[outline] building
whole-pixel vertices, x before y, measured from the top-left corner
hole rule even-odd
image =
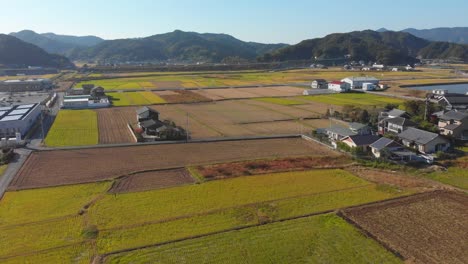
[[[377,141],[380,137],[376,135],[351,135],[353,136],[348,136],[342,139],[341,142],[352,148],[356,148],[361,150],[364,151],[368,151],[370,145]]]
[[[51,80],[47,79],[28,79],[26,80],[12,80],[0,81],[0,92],[20,92],[37,91],[48,90],[53,88],[53,83]]]
[[[372,134],[372,132],[369,126],[363,124],[357,123],[349,123],[347,127],[343,126],[337,126],[339,125],[332,126],[329,128],[323,128],[324,132],[328,135],[329,139],[333,141],[339,141],[346,137],[350,136],[359,135],[368,135]]]
[[[348,77],[340,81],[350,84],[349,85],[350,89],[362,89],[364,83],[370,83],[376,86],[379,85],[379,80],[373,77]]]
[[[313,89],[326,89],[328,88],[327,83],[327,81],[323,79],[317,79],[313,81],[312,80],[311,87]]]
[[[410,118],[410,115],[405,111],[394,108],[395,109],[380,112],[379,116],[379,120],[384,120],[382,119],[401,117],[406,118]]]
[[[438,124],[439,130],[441,135],[449,136],[461,140],[468,140],[468,112],[455,111],[451,111],[447,112],[440,116]]]
[[[159,120],[159,114],[161,114],[157,111],[148,107],[142,107],[136,110],[137,117],[137,121],[140,122],[146,121],[149,120]]]
[[[93,85],[83,85],[83,88],[74,88],[70,89],[64,97],[62,104],[62,108],[67,109],[77,109],[98,108],[102,108],[109,107],[110,103],[109,98],[105,95],[104,88],[100,87],[101,86],[96,87]]]
[[[402,142],[404,146],[416,149],[417,150],[422,153],[429,154],[434,153],[440,151],[447,151],[450,147],[450,142],[445,138],[435,133],[430,132],[410,127],[398,135],[398,137]]]
[[[363,83],[363,85],[362,90],[365,91],[372,91],[376,90],[376,86],[377,87],[375,84],[369,83]]]
[[[13,138],[18,136],[18,135],[22,138],[27,134],[30,129],[36,122],[39,118],[41,114],[42,109],[40,104],[30,104],[26,105],[17,105],[5,107],[0,107],[0,138]]]
[[[382,155],[386,150],[389,154],[390,153],[394,151],[401,151],[405,150],[404,147],[393,140],[385,137],[382,137],[370,145],[371,152],[374,156],[374,157],[378,158],[382,157]]]
[[[464,110],[468,109],[468,95],[458,94],[445,94],[443,95],[438,97],[438,104],[442,105],[446,110]]]
[[[397,117],[382,119],[378,124],[378,130],[379,134],[383,135],[387,133],[391,133],[398,134],[402,132],[410,127],[416,127],[417,125],[416,123],[406,118],[397,116]]]
[[[349,85],[347,83],[339,81],[334,81],[329,83],[328,84],[328,89],[337,92],[345,92],[350,90]]]

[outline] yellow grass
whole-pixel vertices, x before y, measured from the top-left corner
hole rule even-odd
[[[47,135],[45,141],[46,145],[52,147],[71,146],[94,145],[98,144],[98,134],[97,113],[91,110],[61,110]]]

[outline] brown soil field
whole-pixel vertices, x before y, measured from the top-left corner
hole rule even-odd
[[[157,94],[167,102],[170,103],[183,103],[204,102],[208,102],[212,101],[212,100],[206,97],[188,90],[181,90],[177,91],[173,91],[174,94],[170,95],[164,94],[158,94],[158,92],[154,92]]]
[[[213,100],[223,100],[224,98],[224,97],[217,95],[214,94],[210,92],[209,93],[210,89],[200,89],[198,90],[192,90],[193,92],[210,99]]]
[[[114,193],[118,193],[135,192],[151,190],[172,187],[187,184],[195,183],[195,180],[191,176],[189,172],[185,169],[170,169],[172,170],[153,171],[140,173],[128,176],[121,179],[117,180],[109,191],[109,192]]]
[[[253,94],[258,95],[258,97],[280,97],[297,96],[302,95],[304,89],[297,88],[293,87],[289,87],[285,86],[286,87],[269,87],[249,88],[245,88],[242,90],[249,90],[247,91]]]
[[[296,121],[275,121],[273,122],[265,122],[259,123],[243,124],[239,126],[248,130],[257,135],[269,135],[290,134],[299,134],[302,130],[306,131],[307,127],[302,125]]]
[[[180,108],[181,105],[173,105],[167,105],[151,106],[151,108],[155,109],[160,112],[160,119],[168,119],[175,122],[177,125],[187,129],[187,113],[189,114],[188,117],[189,121],[188,128],[191,138],[197,139],[200,138],[210,138],[223,136],[216,130],[199,121],[197,117],[194,113],[189,112]],[[192,106],[196,107],[200,104],[197,104]]]
[[[320,114],[325,114],[330,107],[330,105],[318,102],[314,102],[309,100],[302,100],[298,98],[295,100],[307,101],[307,104],[301,105],[297,105],[294,107],[306,110]],[[333,109],[336,111],[342,111],[342,107],[340,106],[335,106],[334,104]]]
[[[289,106],[285,105],[281,105],[267,102],[255,100],[242,100],[247,104],[252,105],[260,107],[264,109],[267,109],[287,115],[291,118],[299,119],[300,118],[306,118],[317,117],[320,115],[316,112],[314,112],[307,109],[299,108],[298,105],[291,105]]]
[[[408,262],[429,264],[434,263],[465,263],[468,259],[468,251],[466,245],[468,245],[468,198],[466,194],[436,191],[369,205],[352,208],[344,211],[344,216],[356,224],[362,229],[387,247],[403,256]]]
[[[176,88],[183,87],[182,84],[182,82],[178,81],[154,81],[152,82],[156,88]]]
[[[59,91],[63,92],[67,90],[73,86],[74,82],[70,81],[62,81],[57,83],[58,88],[54,89],[57,91]]]
[[[244,88],[238,89],[240,88],[228,88],[226,89],[205,89],[204,91],[209,94],[226,99],[231,99],[248,98],[252,98],[259,97],[258,95],[250,92],[253,89]]]
[[[176,91],[167,90],[164,90],[160,91],[154,91],[152,92],[159,96],[170,95],[177,95]]]
[[[134,124],[136,120],[135,112],[136,108],[132,107],[126,108],[116,108],[98,109],[96,110],[98,118],[99,138],[99,143],[102,144],[130,143],[136,143],[131,133],[127,127],[127,123]]]
[[[60,150],[36,152],[31,154],[10,185],[11,190],[34,188],[92,182],[115,178],[143,171],[177,168],[188,166],[257,159],[318,155],[334,155],[332,151],[325,147],[299,138],[290,138],[286,139],[245,140],[237,141],[212,142],[202,143],[147,145],[128,147],[102,148],[71,150]]]
[[[206,180],[213,180],[222,179],[240,176],[253,175],[291,171],[295,171],[312,169],[335,168],[339,166],[344,166],[351,163],[351,160],[344,156],[321,156],[320,157],[314,156],[304,157],[288,158],[264,160],[259,160],[208,165],[197,166],[196,169]]]

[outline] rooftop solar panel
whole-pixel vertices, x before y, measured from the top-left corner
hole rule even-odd
[[[21,119],[23,115],[14,115],[10,116],[7,116],[3,117],[0,121],[14,121],[19,120]]]
[[[22,115],[28,112],[30,110],[28,109],[19,109],[11,111],[8,115],[10,116],[13,115]]]

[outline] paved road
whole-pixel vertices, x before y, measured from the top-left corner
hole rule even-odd
[[[2,198],[11,181],[12,181],[14,177],[20,169],[25,161],[32,151],[31,150],[23,149],[16,149],[15,152],[17,154],[12,162],[9,163],[7,168],[4,173],[0,178],[0,199]]]

